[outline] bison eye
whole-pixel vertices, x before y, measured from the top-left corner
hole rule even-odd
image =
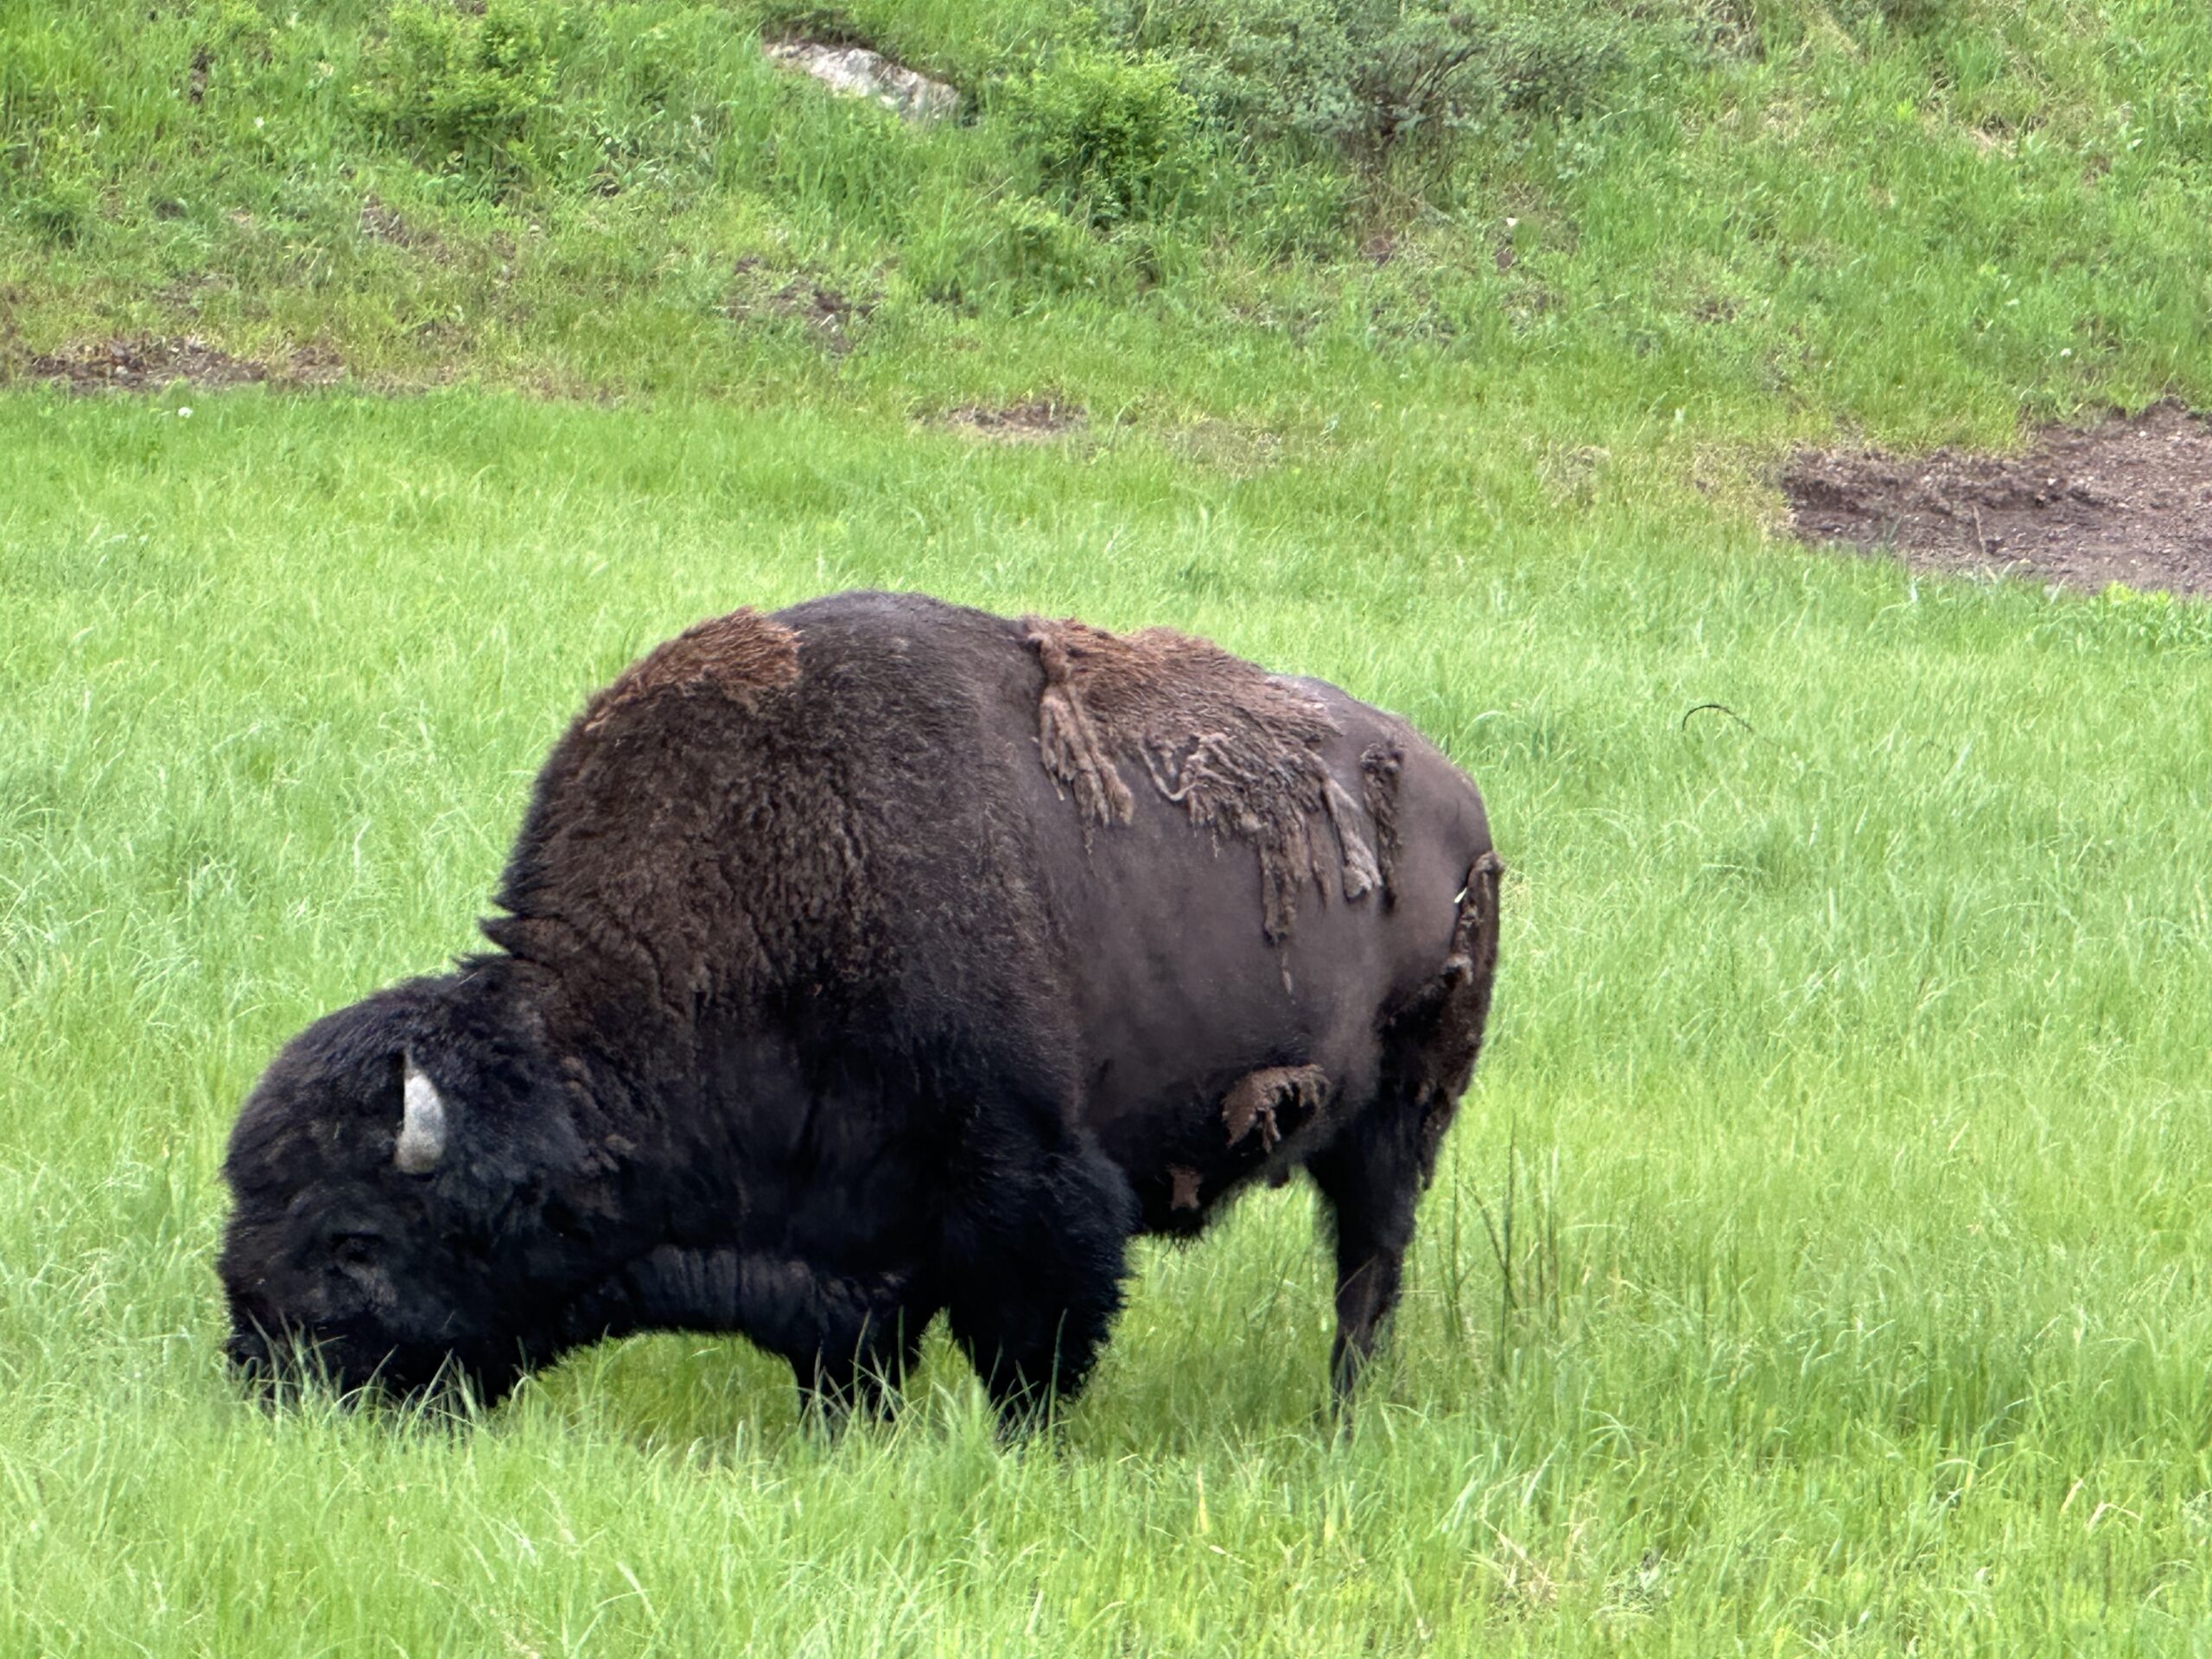
[[[383,1241],[379,1235],[363,1232],[346,1232],[334,1235],[330,1242],[331,1253],[334,1261],[342,1267],[361,1268],[372,1265],[380,1253]]]

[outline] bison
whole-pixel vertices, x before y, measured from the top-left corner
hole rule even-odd
[[[464,1380],[486,1402],[569,1348],[648,1328],[739,1332],[789,1361],[810,1405],[880,1407],[938,1311],[1010,1421],[1080,1389],[1121,1300],[1128,1240],[1140,1230],[1192,1235],[1243,1188],[1308,1172],[1333,1214],[1338,1266],[1333,1387],[1347,1392],[1396,1298],[1415,1205],[1481,1046],[1497,952],[1499,866],[1476,787],[1406,723],[1320,682],[1274,676],[1202,640],[1160,627],[1118,636],[1072,620],[1010,620],[912,594],[855,593],[705,621],[645,656],[588,702],[540,773],[479,953],[445,975],[399,983],[313,1023],[276,1057],[236,1122],[223,1172],[235,1200],[220,1260],[238,1366],[265,1377],[310,1363],[339,1385],[413,1394]]]

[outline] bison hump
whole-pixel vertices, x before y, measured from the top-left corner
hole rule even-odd
[[[791,628],[747,607],[697,623],[634,662],[594,698],[584,718],[584,730],[595,730],[625,709],[669,695],[709,694],[748,703],[761,692],[795,683],[799,673],[798,635]]]

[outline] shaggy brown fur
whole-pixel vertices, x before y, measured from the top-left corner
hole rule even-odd
[[[1469,871],[1452,938],[1452,950],[1433,988],[1433,1016],[1424,1039],[1417,1084],[1422,1112],[1422,1166],[1424,1184],[1432,1176],[1438,1149],[1476,1066],[1486,1027],[1499,945],[1500,888],[1504,866],[1495,851],[1485,851]]]
[[[1242,1077],[1225,1095],[1221,1111],[1231,1147],[1243,1141],[1256,1126],[1262,1149],[1271,1152],[1285,1135],[1324,1106],[1329,1091],[1328,1080],[1318,1065],[1266,1068]]]
[[[1209,643],[1161,627],[1118,636],[1074,620],[1030,617],[1023,624],[1046,676],[1039,703],[1039,752],[1046,770],[1071,790],[1087,819],[1100,824],[1128,823],[1135,804],[1119,763],[1141,762],[1161,798],[1183,807],[1194,824],[1253,843],[1262,868],[1264,934],[1273,943],[1286,938],[1295,920],[1299,887],[1309,877],[1325,894],[1335,885],[1352,901],[1382,886],[1383,876],[1358,823],[1359,806],[1325,767],[1320,748],[1339,729],[1316,698]],[[1325,817],[1336,849],[1332,861],[1315,821]]]
[[[1367,810],[1375,827],[1376,863],[1385,905],[1395,903],[1395,871],[1400,850],[1400,833],[1397,820],[1399,780],[1404,760],[1402,749],[1395,744],[1378,744],[1369,747],[1362,755],[1363,791]]]
[[[486,935],[516,958],[546,968],[571,995],[561,1000],[597,1046],[619,1047],[655,1033],[676,1065],[702,1008],[708,1001],[770,995],[798,976],[862,963],[871,955],[849,798],[834,754],[804,756],[811,738],[792,699],[801,680],[798,635],[786,625],[747,609],[700,623],[633,664],[592,700],[550,756],[498,899],[508,914],[486,920]],[[635,826],[658,851],[652,859],[607,858],[597,851],[610,825]]]
[[[583,717],[586,729],[596,729],[621,705],[644,701],[664,691],[709,691],[749,703],[756,692],[791,683],[798,676],[798,640],[792,630],[747,607],[734,612],[700,622],[636,662],[593,699]]]

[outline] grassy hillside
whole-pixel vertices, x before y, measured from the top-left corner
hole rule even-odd
[[[1609,18],[1503,3],[1467,14],[1446,123],[1376,150],[1344,118],[1343,58],[1280,45],[1321,6],[869,4],[798,22],[869,39],[962,86],[969,116],[923,130],[772,70],[756,45],[796,16],[670,1],[397,15],[384,6],[0,4],[0,1653],[1185,1655],[2197,1651],[2212,1643],[2212,857],[2206,854],[2212,610],[1925,575],[1778,543],[1770,478],[1790,442],[1844,430],[1902,442],[2010,440],[2027,420],[2171,393],[2211,402],[2212,29],[2193,8],[2110,4],[1647,4]],[[1396,1342],[1351,1440],[1323,1425],[1326,1275],[1303,1193],[1260,1194],[1193,1250],[1147,1249],[1114,1346],[1059,1441],[1006,1453],[940,1336],[899,1428],[822,1442],[798,1426],[786,1372],[737,1342],[658,1338],[584,1354],[474,1427],[245,1408],[221,1370],[217,1158],[238,1102],[276,1046],[315,1013],[467,947],[537,763],[586,691],[699,614],[862,584],[1199,632],[1411,715],[1484,783],[1512,874],[1496,1034],[1427,1203]],[[91,342],[193,337],[243,360],[343,372],[328,388],[74,397],[38,381]],[[947,412],[1027,399],[1060,406],[1042,442],[1000,443]],[[1325,15],[1382,54],[1426,39],[1344,3]]]
[[[2204,387],[2212,195],[2212,20],[2153,0],[2027,5],[1990,0],[1652,0],[1617,17],[1553,0],[1485,0],[1444,44],[1465,63],[1395,144],[1375,133],[1405,113],[1422,41],[1383,38],[1408,67],[1369,87],[1325,44],[1400,13],[1384,0],[1130,0],[1095,10],[956,0],[879,0],[836,13],[688,1],[499,0],[479,16],[435,0],[260,10],[250,0],[125,8],[11,0],[0,7],[0,285],[13,365],[85,336],[191,334],[264,361],[316,346],[372,385],[471,380],[550,391],[699,392],[752,402],[804,393],[892,410],[1045,390],[1118,414],[1140,403],[1224,412],[1281,390],[1438,372],[1492,395],[1600,377],[1589,423],[1789,410],[1915,437],[2003,432],[2017,415]],[[765,62],[757,41],[799,29],[872,41],[964,90],[962,121],[918,130]]]

